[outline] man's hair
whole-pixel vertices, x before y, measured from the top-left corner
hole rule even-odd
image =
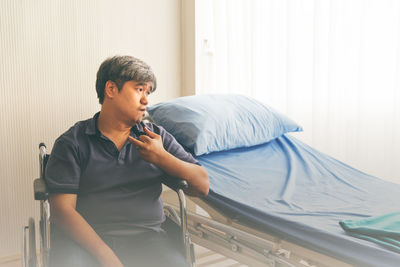
[[[96,85],[96,89],[98,97],[100,104],[103,104],[104,98],[104,93],[105,85],[107,81],[111,81],[115,82],[117,87],[120,92],[125,82],[132,80],[138,82],[151,82],[152,84],[151,92],[155,91],[157,86],[156,78],[150,66],[141,60],[130,56],[115,56],[106,59],[100,66],[97,74]]]

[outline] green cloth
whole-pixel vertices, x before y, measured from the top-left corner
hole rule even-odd
[[[387,248],[396,252],[400,253],[400,212],[393,213],[387,214],[381,216],[371,217],[366,219],[360,220],[346,220],[339,222],[340,226],[349,234],[352,236],[379,244]]]

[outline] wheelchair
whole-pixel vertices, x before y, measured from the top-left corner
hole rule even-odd
[[[46,145],[40,142],[39,150],[40,178],[35,179],[33,184],[34,190],[34,199],[40,201],[39,237],[39,254],[37,254],[35,230],[35,221],[31,216],[28,221],[28,225],[23,227],[22,267],[45,267],[49,266],[49,258],[51,246],[50,237],[50,207],[48,199],[49,195],[46,187],[45,178],[45,168],[50,155],[46,153]],[[194,247],[189,234],[187,223],[187,214],[186,199],[183,190],[188,187],[187,182],[179,178],[168,176],[163,179],[162,183],[176,192],[179,200],[179,215],[177,210],[171,206],[164,204],[164,212],[167,218],[175,224],[177,229],[179,229],[177,239],[179,243],[186,260],[191,267],[195,267]]]

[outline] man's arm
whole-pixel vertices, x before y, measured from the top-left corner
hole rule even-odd
[[[200,197],[207,196],[209,189],[209,180],[207,171],[201,166],[183,161],[166,152],[165,157],[160,157],[159,162],[155,164],[162,169],[167,173],[172,176],[178,177],[184,179],[188,182],[189,188],[185,192],[192,196],[196,196]]]
[[[189,195],[198,196],[207,196],[209,189],[209,180],[207,171],[201,166],[191,163],[183,161],[174,156],[164,149],[161,136],[149,130],[145,127],[144,129],[147,135],[141,135],[138,141],[129,135],[128,140],[137,148],[142,159],[147,161],[156,165],[170,175],[184,179],[188,182],[189,187],[186,191]]]
[[[94,230],[80,214],[76,210],[76,206],[77,194],[50,194],[49,200],[50,206],[51,221],[57,225],[61,229],[67,233],[79,244],[93,255],[103,267],[123,266],[119,259],[114,253],[111,248],[107,246]]]

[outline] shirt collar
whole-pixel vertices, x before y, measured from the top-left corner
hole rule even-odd
[[[93,135],[100,134],[100,133],[97,126],[97,120],[99,116],[100,112],[97,112],[89,121],[86,128],[85,133],[88,135]]]

